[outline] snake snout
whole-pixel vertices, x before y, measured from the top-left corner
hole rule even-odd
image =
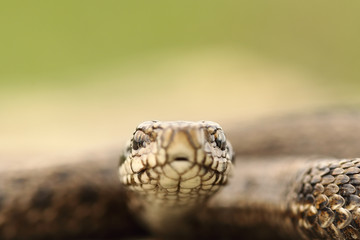
[[[176,157],[175,156],[174,161],[189,161],[189,158],[188,157],[184,157],[180,156],[182,157]]]

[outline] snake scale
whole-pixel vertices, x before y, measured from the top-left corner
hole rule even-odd
[[[118,239],[156,235],[163,238],[200,238],[210,237],[220,239],[332,239],[360,239],[360,158],[360,118],[360,114],[355,112],[326,112],[267,119],[252,123],[233,122],[224,129],[214,122],[146,122],[138,126],[119,161],[120,149],[110,149],[98,154],[85,154],[82,159],[71,164],[61,164],[60,160],[49,166],[35,166],[30,169],[9,170],[0,168],[0,239]]]

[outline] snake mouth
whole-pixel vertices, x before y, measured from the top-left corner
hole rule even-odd
[[[178,157],[174,158],[174,161],[189,161],[189,158],[185,157]]]

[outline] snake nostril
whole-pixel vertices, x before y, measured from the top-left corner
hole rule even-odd
[[[175,160],[173,161],[188,161],[190,160],[186,157],[177,157],[173,159]]]

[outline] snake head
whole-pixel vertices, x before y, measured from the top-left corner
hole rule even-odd
[[[121,182],[131,190],[141,195],[146,200],[163,204],[191,205],[202,201],[206,199],[218,190],[220,186],[225,184],[232,164],[233,152],[231,145],[227,140],[223,131],[219,124],[208,121],[191,122],[181,121],[171,122],[147,121],[138,126],[128,144],[125,152],[120,161],[119,173]]]

